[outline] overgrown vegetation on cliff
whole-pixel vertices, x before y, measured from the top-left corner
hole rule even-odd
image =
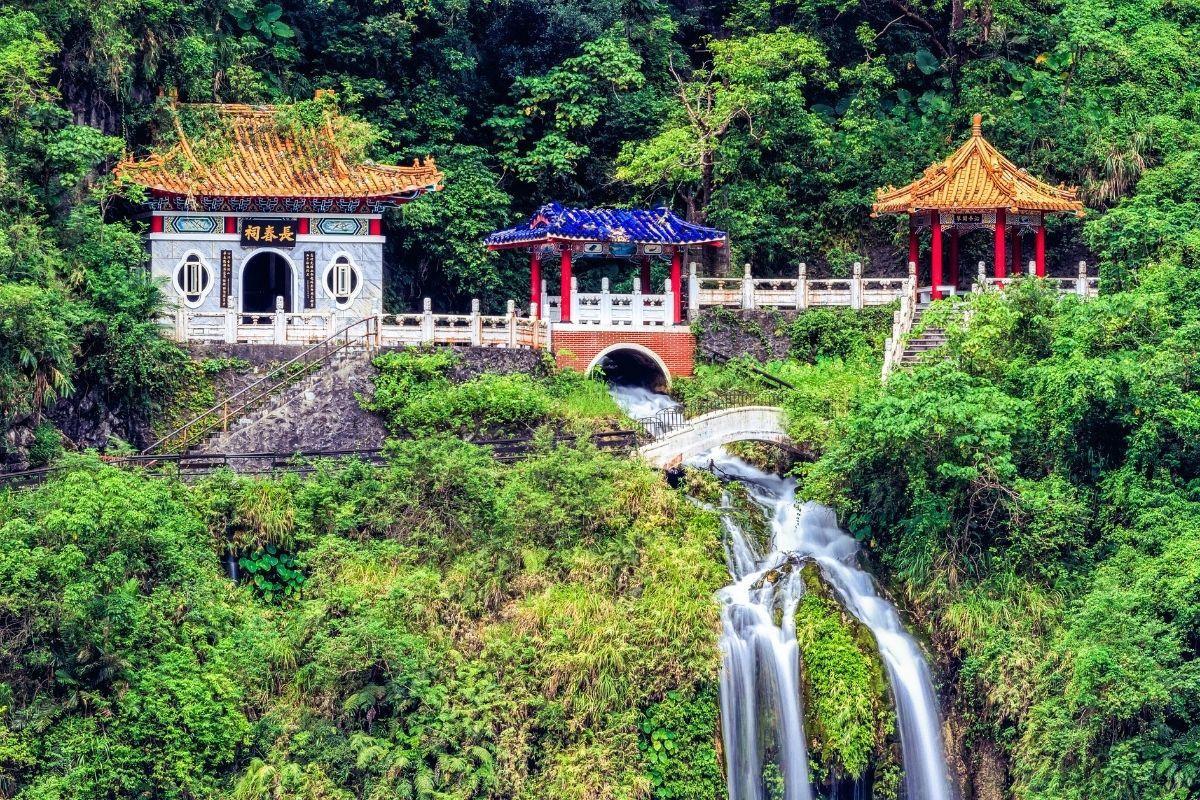
[[[499,466],[486,452],[452,438],[396,443],[387,468],[348,465],[305,477],[253,480],[220,474],[195,485],[118,470],[84,458],[39,491],[0,496],[0,600],[7,623],[0,651],[4,711],[0,731],[0,784],[8,797],[58,797],[531,798],[720,797],[723,785],[714,750],[717,610],[710,599],[725,579],[716,517],[686,503],[645,466],[582,449],[552,450],[512,467]],[[225,551],[238,553],[247,579],[235,585],[222,574]],[[680,745],[665,767],[654,755],[667,739]]]
[[[850,529],[869,545],[934,641],[965,742],[966,775],[1011,776],[1015,796],[1061,800],[1130,797],[1177,800],[1200,792],[1197,743],[1200,739],[1197,614],[1200,609],[1200,571],[1192,554],[1200,542],[1200,382],[1200,271],[1195,248],[1141,270],[1131,290],[1085,303],[1057,296],[1033,280],[971,301],[970,327],[952,329],[948,358],[894,375],[880,395],[862,395],[823,458],[806,474],[809,494],[837,505]]]

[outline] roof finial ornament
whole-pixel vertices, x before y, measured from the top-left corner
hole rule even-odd
[[[975,137],[981,137],[982,121],[982,114],[978,113],[975,113],[972,118],[972,135]]]

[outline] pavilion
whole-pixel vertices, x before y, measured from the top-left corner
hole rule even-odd
[[[994,278],[1001,282],[1007,275],[1007,243],[1010,236],[1013,271],[1019,273],[1022,260],[1022,233],[1033,229],[1035,273],[1039,276],[1045,276],[1045,218],[1046,214],[1074,212],[1079,217],[1085,213],[1076,188],[1055,187],[1030,175],[1013,164],[981,135],[982,115],[974,114],[971,138],[945,160],[928,167],[920,178],[901,188],[888,187],[877,190],[872,216],[883,214],[907,214],[909,218],[909,262],[919,264],[919,229],[930,229],[930,248],[932,296],[939,299],[945,291],[956,292],[959,279],[959,233],[977,229],[992,229],[994,242]],[[949,284],[943,284],[943,231],[949,228]]]
[[[573,276],[574,258],[636,259],[640,264],[640,277],[633,288],[639,304],[670,299],[670,318],[662,323],[682,325],[682,265],[684,249],[690,246],[723,247],[726,242],[726,233],[687,222],[665,207],[650,209],[595,209],[566,207],[556,202],[541,206],[524,224],[491,233],[484,242],[490,250],[524,249],[530,251],[530,298],[534,315],[544,316],[555,300],[559,311],[557,323],[582,322],[573,318],[578,304]],[[560,261],[560,295],[556,298],[542,298],[541,260],[556,253]],[[670,277],[667,294],[660,298],[651,294],[651,261],[670,258]]]

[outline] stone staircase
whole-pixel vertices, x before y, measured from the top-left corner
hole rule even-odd
[[[946,344],[947,338],[944,330],[940,328],[925,328],[921,334],[908,338],[904,345],[904,349],[899,362],[899,367],[910,367],[919,361],[925,353],[941,347]],[[929,303],[920,303],[914,308],[912,323],[912,329],[919,327],[922,316],[929,307]]]
[[[188,449],[192,452],[223,453],[277,453],[373,449],[382,446],[386,432],[378,417],[362,409],[357,399],[358,394],[369,395],[373,391],[371,353],[364,348],[354,347],[338,352],[316,370],[270,397],[261,405],[250,410],[231,424],[227,430],[217,430]]]

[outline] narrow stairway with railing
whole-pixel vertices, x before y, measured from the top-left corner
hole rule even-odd
[[[921,327],[920,322],[930,305],[929,303],[918,303],[914,310],[912,319],[911,328],[920,331],[914,335],[910,335],[905,339],[899,364],[903,367],[908,367],[914,365],[928,352],[944,346],[947,340],[945,329],[934,327]]]
[[[286,405],[296,398],[293,393],[279,399],[285,391],[317,373],[333,368],[349,359],[364,360],[378,349],[379,335],[378,320],[372,316],[348,325],[273,369],[260,379],[226,397],[151,444],[142,451],[143,455],[186,452],[201,448],[212,437],[227,432],[241,420],[263,408],[260,418],[268,416],[275,408]]]

